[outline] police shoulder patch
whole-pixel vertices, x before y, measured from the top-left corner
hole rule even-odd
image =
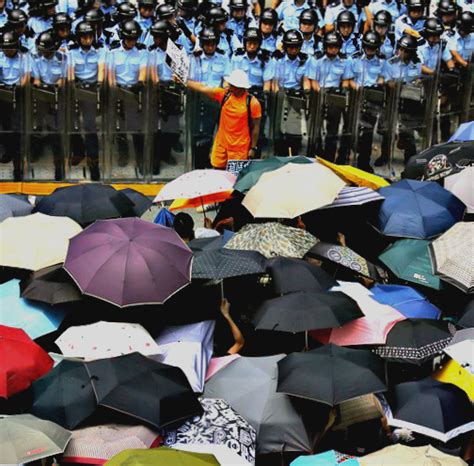
[[[116,40],[116,41],[111,42],[110,46],[109,44],[109,49],[111,50],[119,48],[121,44],[120,41]]]
[[[284,53],[280,50],[278,50],[278,49],[274,51],[272,56],[274,57],[272,58],[278,59],[276,60],[281,59],[284,57]]]
[[[136,48],[139,50],[146,50],[146,45],[142,43],[138,42],[136,44]]]
[[[270,59],[270,55],[271,55],[269,51],[264,49],[261,49],[258,54],[258,58],[261,60],[266,62],[267,61]]]
[[[217,53],[221,55],[225,55],[225,51],[221,49],[217,48],[216,50],[216,54]]]
[[[301,61],[303,65],[307,60],[308,58],[308,54],[304,53],[305,52],[300,52],[298,55],[298,57]]]
[[[200,57],[202,55],[203,51],[201,50],[195,50],[193,53],[194,56],[196,57]]]
[[[75,43],[73,44],[68,45],[68,50],[74,50],[79,48],[79,45]]]
[[[241,56],[245,54],[245,49],[243,48],[238,48],[234,51],[234,55],[239,56]]]

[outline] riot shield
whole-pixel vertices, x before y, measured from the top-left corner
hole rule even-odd
[[[260,122],[260,126],[258,142],[259,153],[257,157],[262,158],[266,158],[274,155],[273,143],[272,142],[274,138],[273,130],[274,126],[273,126],[275,103],[274,94],[269,91],[263,91],[263,89],[259,87],[252,87],[249,91],[251,95],[258,99],[262,110],[262,116]]]

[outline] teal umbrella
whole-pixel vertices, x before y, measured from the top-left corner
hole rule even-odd
[[[242,169],[239,173],[236,184],[234,185],[234,189],[242,193],[246,193],[249,189],[257,183],[263,173],[275,170],[289,163],[313,163],[312,159],[302,156],[296,156],[294,157],[270,157],[266,159],[253,161],[247,166]]]
[[[397,241],[387,248],[378,258],[400,279],[419,284],[438,290],[442,287],[440,279],[434,275],[428,247],[431,242],[424,240],[407,239]]]

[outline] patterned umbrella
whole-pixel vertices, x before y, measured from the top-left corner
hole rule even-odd
[[[200,417],[196,417],[188,421],[174,431],[168,432],[164,439],[164,443],[166,446],[179,448],[179,444],[211,444],[224,445],[237,453],[247,461],[253,465],[255,461],[256,437],[256,431],[241,415],[234,410],[222,399],[201,398],[200,401],[204,410],[204,414]]]
[[[318,242],[318,239],[309,233],[299,228],[288,227],[276,222],[271,222],[260,224],[249,224],[244,226],[238,233],[233,236],[225,246],[228,249],[251,250],[260,252],[267,258],[279,256],[302,258],[308,251],[313,246]]]
[[[430,246],[430,252],[434,270],[436,275],[460,289],[466,293],[474,293],[474,223],[470,222],[459,222],[437,239]]]
[[[321,208],[331,208],[353,206],[362,205],[367,203],[379,201],[383,201],[384,197],[377,192],[370,188],[364,187],[344,186],[334,201],[326,206]]]

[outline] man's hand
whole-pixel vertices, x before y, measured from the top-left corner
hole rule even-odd
[[[249,159],[253,159],[256,158],[256,152],[252,147],[248,152],[248,157]]]
[[[223,298],[221,302],[221,304],[220,309],[222,314],[225,318],[229,318],[230,316],[230,305],[229,301],[225,298]]]

